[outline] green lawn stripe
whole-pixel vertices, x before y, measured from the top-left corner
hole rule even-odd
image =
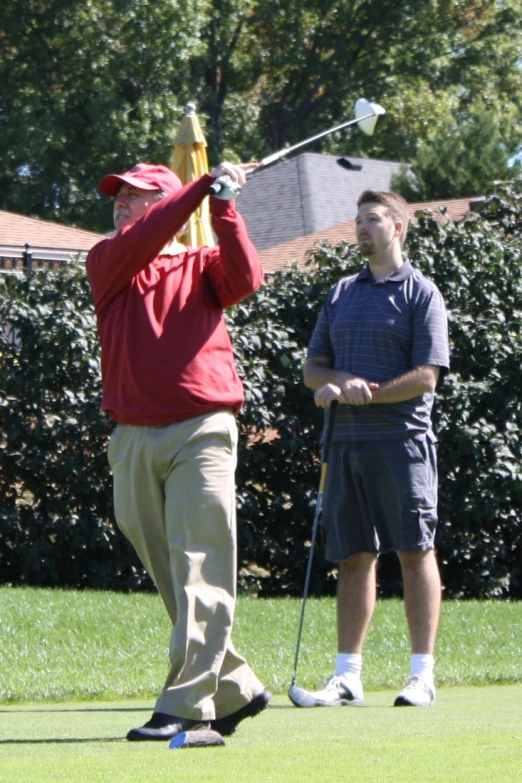
[[[159,597],[149,594],[122,594],[22,588],[0,588],[0,704],[34,700],[154,698],[164,681],[168,665],[169,623]],[[437,685],[486,685],[492,683],[516,683],[522,681],[522,603],[499,601],[446,601],[443,608],[436,654]],[[240,597],[234,635],[236,644],[269,689],[276,693],[285,694],[291,678],[301,603],[296,599],[262,599]],[[409,669],[409,642],[402,601],[394,600],[378,602],[365,649],[363,675],[366,693],[383,688],[399,689]],[[306,611],[298,672],[298,684],[308,688],[316,687],[333,670],[336,640],[334,599],[308,599]]]

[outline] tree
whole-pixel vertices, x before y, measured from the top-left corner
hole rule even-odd
[[[139,0],[95,0],[70,4],[67,0],[3,0],[0,17],[0,208],[101,230],[110,229],[110,214],[96,193],[96,182],[108,171],[128,168],[141,158],[169,161],[174,128],[179,121],[184,91],[189,79],[189,60],[200,48],[199,31],[204,19],[198,0],[164,0],[147,4]]]
[[[480,195],[493,192],[495,181],[506,181],[516,176],[520,169],[519,163],[510,168],[508,161],[509,155],[502,140],[501,126],[503,118],[493,111],[485,108],[483,102],[477,102],[461,124],[449,117],[436,127],[430,138],[420,145],[413,165],[414,177],[404,169],[397,175],[392,176],[391,187],[410,201],[427,201],[439,198],[444,199]]]
[[[408,161],[415,155],[417,145],[450,110],[464,109],[481,94],[489,107],[503,103],[503,140],[509,150],[515,148],[521,141],[519,120],[522,102],[519,61],[522,44],[522,7],[519,0],[433,0],[421,3],[387,0],[259,0],[251,5],[235,35],[221,42],[227,58],[227,82],[219,81],[222,137],[214,139],[218,150],[225,144],[237,148],[243,156],[252,151],[252,140],[228,110],[228,95],[245,94],[235,87],[234,74],[244,74],[245,65],[252,86],[250,93],[258,113],[255,150],[258,156],[299,140],[352,115],[354,101],[362,95],[384,104],[389,112],[389,125],[371,140],[351,132],[349,144],[353,152]],[[317,149],[341,151],[344,137],[339,135],[319,143]],[[215,96],[205,92],[204,104],[216,106]],[[216,10],[221,0],[213,0],[211,7]]]
[[[479,97],[489,111],[501,104],[503,121],[497,131],[506,154],[514,154],[521,142],[522,89],[519,62],[522,45],[522,0],[337,0],[125,0],[94,0],[72,3],[62,0],[3,0],[0,13],[0,207],[101,231],[109,229],[109,211],[96,192],[96,181],[109,170],[123,170],[139,160],[170,161],[172,140],[187,99],[194,99],[207,126],[211,164],[225,155],[248,160],[302,139],[353,115],[354,101],[362,95],[385,105],[388,123],[371,139],[352,128],[349,137],[337,133],[318,143],[314,149],[346,154],[347,143],[351,153],[411,162],[420,147],[449,116],[462,124]]]

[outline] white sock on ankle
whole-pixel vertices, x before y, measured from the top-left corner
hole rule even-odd
[[[413,654],[411,657],[411,676],[417,675],[421,676],[426,683],[430,686],[434,686],[434,656],[427,654]]]
[[[345,653],[341,653],[336,656],[335,674],[338,676],[354,677],[360,680],[361,678],[362,664],[362,655],[358,654]]]

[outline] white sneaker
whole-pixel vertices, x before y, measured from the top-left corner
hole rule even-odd
[[[295,685],[291,686],[288,693],[290,699],[296,707],[324,707],[347,706],[363,706],[364,700],[363,687],[361,681],[355,678],[348,679],[342,676],[338,676],[334,675],[325,682],[324,687],[320,690],[313,692],[308,691]]]
[[[422,677],[418,675],[413,675],[408,678],[403,689],[394,701],[394,706],[410,706],[423,707],[432,706],[435,701],[436,691],[433,685],[428,685]]]

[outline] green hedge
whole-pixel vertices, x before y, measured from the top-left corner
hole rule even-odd
[[[100,412],[99,354],[90,291],[82,268],[70,267],[60,272],[19,272],[0,276],[0,322],[16,339],[1,338],[0,357],[0,583],[123,589],[151,588],[151,583],[113,522],[110,477],[105,453],[110,424]],[[449,308],[453,371],[440,385],[434,425],[439,438],[440,518],[437,546],[447,595],[522,597],[522,523],[520,362],[522,334],[522,198],[512,186],[488,201],[481,212],[455,224],[440,225],[431,214],[419,214],[410,234],[408,253],[415,265],[438,284]],[[256,295],[227,315],[248,400],[239,420],[241,435],[237,483],[242,587],[266,595],[301,593],[319,475],[318,449],[321,415],[301,381],[301,369],[309,337],[326,291],[341,276],[360,268],[361,260],[356,250],[344,244],[334,248],[322,244],[305,272],[290,267],[274,276]],[[336,574],[319,547],[313,568],[312,593],[332,592]],[[401,588],[395,557],[386,556],[381,564],[381,594],[396,594]]]

